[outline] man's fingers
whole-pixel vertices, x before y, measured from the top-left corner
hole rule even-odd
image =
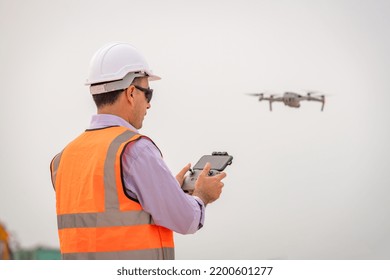
[[[180,185],[181,186],[183,185],[184,177],[186,173],[190,169],[191,165],[190,163],[186,165],[176,176],[176,178]]]
[[[208,176],[208,174],[211,168],[211,165],[208,161],[204,167],[200,175],[198,176]]]
[[[218,179],[221,180],[223,179],[228,175],[224,172],[222,172],[214,176],[217,176]]]
[[[189,170],[191,166],[191,165],[189,162],[177,175],[177,176],[184,177],[185,175]]]

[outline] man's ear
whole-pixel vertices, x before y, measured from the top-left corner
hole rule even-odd
[[[125,94],[128,101],[132,103],[133,101],[133,94],[135,87],[131,85],[132,86],[130,86],[125,90]]]

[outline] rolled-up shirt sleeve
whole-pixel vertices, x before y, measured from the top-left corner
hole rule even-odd
[[[122,168],[124,184],[128,195],[137,199],[145,211],[151,214],[154,221],[157,225],[163,226],[181,234],[189,234],[194,233],[203,226],[205,215],[205,207],[203,203],[199,198],[191,196],[183,192],[178,182],[169,169],[161,156],[159,151],[151,141],[142,137],[140,140],[130,143],[126,148],[122,156]]]

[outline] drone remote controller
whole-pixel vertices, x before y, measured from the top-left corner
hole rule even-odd
[[[185,178],[182,188],[184,192],[191,194],[194,190],[196,181],[198,177],[203,170],[204,166],[209,162],[211,164],[211,168],[208,175],[213,176],[218,174],[225,169],[228,165],[232,164],[233,157],[226,152],[213,152],[212,155],[206,155],[202,156],[199,160],[194,166],[192,170],[190,170],[190,174]]]

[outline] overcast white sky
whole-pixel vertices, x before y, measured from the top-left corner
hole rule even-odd
[[[1,162],[0,219],[24,248],[40,245],[58,247],[54,193],[51,186],[49,164],[52,157],[87,127],[95,108],[84,82],[87,76],[89,59],[100,46],[111,41],[125,41],[133,44],[143,52],[155,73],[163,77],[161,81],[151,83],[155,96],[141,132],[151,137],[162,150],[168,165],[175,175],[187,162],[195,163],[200,156],[216,151],[226,151],[234,156],[233,165],[228,167],[222,199],[207,207],[205,227],[195,235],[175,237],[177,259],[390,259],[390,133],[390,79],[390,2],[385,0],[283,1],[272,0],[210,1],[135,1],[123,0],[101,1],[0,0],[0,78],[2,100],[0,114],[2,137],[0,148]],[[273,112],[269,112],[267,104],[243,93],[265,91],[277,93],[298,90],[317,90],[328,94],[324,112],[320,111],[321,103],[303,101],[300,110],[275,103]]]

